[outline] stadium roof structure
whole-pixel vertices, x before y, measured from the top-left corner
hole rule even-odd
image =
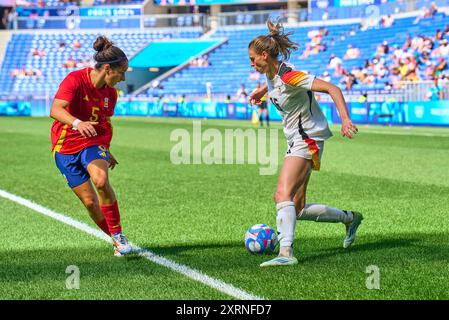
[[[129,66],[133,68],[170,67],[177,66],[187,62],[193,57],[209,52],[223,43],[223,39],[200,39],[196,40],[192,39],[186,40],[172,40],[154,41],[130,59]]]

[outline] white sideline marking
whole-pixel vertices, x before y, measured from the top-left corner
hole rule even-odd
[[[263,300],[263,298],[253,295],[224,282],[206,275],[201,272],[170,260],[145,249],[132,245],[135,251],[141,256],[150,261],[168,268],[174,271],[182,274],[189,278],[204,284],[230,296],[238,299],[247,300]],[[112,243],[111,239],[101,231],[90,226],[82,222],[80,222],[62,214],[53,211],[23,198],[0,189],[0,197],[2,197],[31,209],[39,213],[52,218],[105,241]]]

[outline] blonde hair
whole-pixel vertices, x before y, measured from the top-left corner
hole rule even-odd
[[[277,59],[281,54],[284,60],[289,60],[291,53],[299,48],[299,45],[289,39],[289,36],[293,34],[293,32],[285,33],[282,25],[279,20],[274,23],[271,19],[267,19],[267,26],[269,31],[269,35],[261,35],[255,38],[249,43],[248,48],[252,48],[257,54],[261,54],[264,51],[268,53],[272,59]]]

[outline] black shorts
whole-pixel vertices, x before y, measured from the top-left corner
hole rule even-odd
[[[258,104],[258,108],[263,109],[261,110],[266,109],[267,109],[267,103],[268,102],[264,101],[259,105]]]

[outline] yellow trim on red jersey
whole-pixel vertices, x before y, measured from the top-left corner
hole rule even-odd
[[[60,136],[53,150],[53,157],[57,151],[58,153],[62,148],[63,143],[66,136],[67,132],[68,125],[66,123],[63,128],[61,132]]]

